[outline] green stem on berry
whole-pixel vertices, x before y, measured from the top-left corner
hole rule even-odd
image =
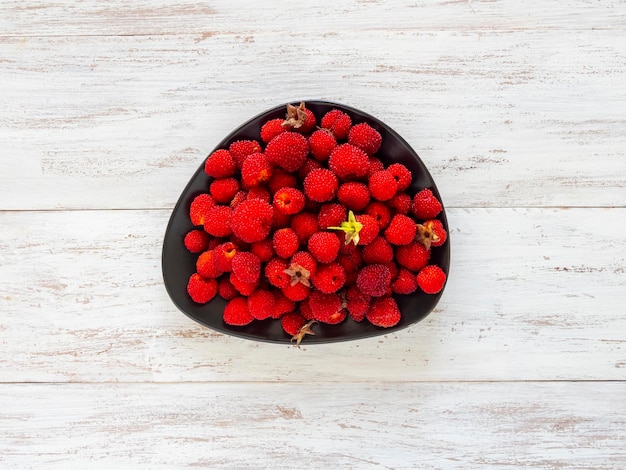
[[[348,214],[348,220],[341,223],[339,227],[328,227],[328,229],[344,231],[346,235],[345,240],[346,245],[352,242],[357,245],[359,241],[359,231],[363,228],[363,224],[362,224],[355,219],[354,213],[350,210]]]

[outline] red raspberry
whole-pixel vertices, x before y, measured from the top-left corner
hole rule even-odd
[[[343,139],[347,136],[352,124],[351,118],[345,113],[337,109],[333,109],[325,114],[320,121],[321,127],[331,131],[338,141],[339,140]]]
[[[426,294],[435,294],[440,292],[444,287],[446,279],[446,274],[439,266],[433,265],[428,265],[421,269],[417,275],[416,279],[419,286]]]
[[[272,139],[267,145],[265,149],[265,155],[269,162],[282,168],[290,172],[294,172],[303,165],[307,158],[309,149],[308,142],[305,137],[298,133],[289,131],[280,134]]]
[[[231,262],[232,268],[232,273],[240,280],[247,283],[254,283],[259,280],[261,268],[261,261],[257,256],[250,252],[246,252],[238,251],[233,257]]]
[[[273,319],[277,319],[290,312],[294,311],[296,307],[296,303],[285,296],[281,291],[278,291],[274,293],[275,295],[275,299],[274,308],[272,309],[271,316]]]
[[[239,295],[239,293],[230,281],[228,277],[223,276],[218,279],[218,292],[219,296],[225,300],[229,300]]]
[[[252,243],[250,247],[250,251],[259,257],[262,263],[269,261],[273,256],[274,258],[273,244],[272,240],[268,238],[257,242]]]
[[[292,217],[290,226],[297,234],[301,244],[306,244],[311,236],[312,235],[320,230],[317,216],[315,214],[308,212],[300,212]]]
[[[415,292],[418,287],[415,274],[411,271],[405,268],[400,268],[398,274],[391,285],[392,292],[398,294],[402,294],[406,295]]]
[[[273,215],[273,209],[271,205],[259,199],[248,199],[237,205],[233,211],[231,219],[231,226],[233,234],[245,242],[250,243],[262,240],[267,237],[272,227]]]
[[[271,178],[268,183],[268,188],[271,194],[275,194],[279,190],[286,187],[291,187],[295,188],[297,185],[297,180],[294,174],[287,172],[280,168],[275,168]]]
[[[359,182],[354,182],[352,181],[341,184],[337,192],[337,199],[348,209],[355,211],[362,211],[367,207],[370,201],[370,192],[366,184]]]
[[[318,219],[319,227],[324,230],[330,227],[335,226],[339,226],[347,217],[347,210],[343,205],[335,203],[328,203],[322,205],[319,211],[318,215]]]
[[[233,210],[228,206],[216,205],[209,210],[204,222],[204,230],[215,237],[224,237],[228,236],[232,233],[231,222]]]
[[[261,128],[260,135],[263,142],[267,143],[280,134],[289,130],[289,128],[284,125],[284,119],[277,118],[267,121]]]
[[[206,250],[209,244],[209,240],[210,238],[208,233],[202,230],[195,229],[190,231],[185,235],[184,240],[184,244],[187,249],[192,253],[199,253]]]
[[[411,184],[412,180],[412,175],[409,169],[404,165],[400,163],[392,163],[387,169],[394,177],[397,183],[397,187],[398,191],[403,191],[409,188]]]
[[[293,215],[303,210],[305,203],[305,195],[297,189],[289,187],[280,188],[274,195],[273,204],[275,211],[285,214]]]
[[[357,180],[367,175],[368,169],[368,158],[367,154],[357,147],[350,144],[343,144],[336,147],[331,153],[328,164],[331,171],[333,171],[339,180],[344,181]]]
[[[285,120],[283,124],[288,128],[290,128],[297,132],[304,134],[307,134],[312,131],[316,124],[316,118],[312,111],[306,108],[304,102],[300,102],[302,103],[297,107],[287,103],[287,112]]]
[[[234,243],[230,242],[226,242],[219,245],[214,249],[216,266],[220,271],[225,272],[230,272],[232,269],[232,260],[238,250]]]
[[[397,247],[396,252],[396,260],[399,265],[408,269],[414,272],[418,271],[428,264],[430,256],[430,250],[426,249],[423,244],[415,241],[407,245]]]
[[[393,245],[407,245],[414,241],[417,231],[417,226],[412,218],[409,217],[402,214],[397,214],[393,216],[393,218],[384,233],[386,239]]]
[[[210,176],[216,178],[221,178],[233,176],[237,170],[237,166],[229,151],[224,149],[218,149],[208,156],[205,162],[205,173]]]
[[[401,192],[403,193],[397,193],[393,198],[388,201],[388,206],[393,209],[398,213],[406,215],[411,212],[412,199],[408,194]]]
[[[359,232],[359,240],[358,245],[365,245],[369,244],[372,240],[378,236],[380,230],[378,224],[374,218],[368,215],[364,214],[362,215],[355,216],[355,218],[358,222],[362,224],[362,228]]]
[[[321,263],[329,263],[335,260],[339,252],[340,245],[340,241],[336,234],[331,232],[317,232],[310,236],[307,244],[308,250],[317,261]]]
[[[297,270],[303,268],[309,273],[309,277],[307,279],[315,275],[317,268],[317,262],[313,256],[309,253],[305,251],[299,251],[292,256],[290,262],[290,269]]]
[[[352,285],[347,289],[346,296],[346,307],[351,318],[356,322],[360,322],[364,319],[366,314],[369,309],[371,302],[371,296],[362,293],[356,285]]]
[[[362,251],[363,261],[367,264],[379,264],[391,262],[394,256],[394,252],[393,248],[387,240],[383,236],[378,236],[369,244],[363,247]]]
[[[209,189],[211,195],[216,202],[220,204],[229,204],[240,189],[240,185],[238,180],[229,176],[228,178],[222,178],[213,180],[210,184]]]
[[[347,274],[349,274],[358,271],[363,263],[362,252],[359,248],[352,244],[347,245],[343,244],[340,250],[340,253],[337,260],[344,268]],[[345,248],[351,248],[347,250]]]
[[[187,291],[194,302],[201,304],[207,303],[214,298],[218,291],[218,282],[214,279],[206,279],[197,273],[193,273],[190,278],[187,285]]]
[[[302,283],[298,282],[294,284],[290,284],[285,287],[281,289],[282,293],[289,299],[295,302],[301,301],[307,298],[311,292],[311,288]]]
[[[307,321],[310,320],[314,320],[314,319],[307,297],[307,299],[299,304],[299,309],[300,313]]]
[[[353,125],[348,134],[348,143],[360,148],[369,155],[373,155],[380,149],[382,142],[382,137],[380,133],[367,123],[360,123],[360,124]]]
[[[256,290],[258,286],[258,282],[246,282],[238,278],[235,274],[231,272],[229,278],[230,283],[234,286],[238,293],[244,296],[248,296],[252,294]]]
[[[327,202],[334,198],[338,188],[338,180],[334,173],[327,169],[315,169],[310,172],[303,181],[305,195],[312,200],[318,202]]]
[[[374,299],[366,316],[369,322],[376,326],[387,328],[394,326],[401,320],[401,313],[395,300],[391,297],[384,297],[382,298]]]
[[[417,225],[417,235],[416,239],[426,247],[427,249],[431,247],[437,247],[443,245],[447,239],[447,233],[445,230],[441,221],[437,219],[427,220],[422,224]]]
[[[314,286],[320,291],[327,294],[334,293],[344,286],[346,279],[346,274],[344,268],[337,262],[327,264],[323,264],[319,266],[315,275],[312,279]]]
[[[399,270],[398,266],[395,261],[384,263],[380,263],[384,265],[389,269],[391,277],[392,280],[396,278],[399,272]]]
[[[220,276],[223,272],[216,266],[215,259],[215,255],[214,250],[208,250],[200,254],[196,261],[196,270],[199,275],[206,279],[216,278]]]
[[[281,325],[286,334],[293,336],[296,336],[302,327],[306,324],[307,320],[299,313],[295,312],[290,312],[281,317]]]
[[[275,231],[273,235],[273,245],[274,251],[280,258],[288,258],[295,254],[299,247],[299,239],[295,232],[290,228],[282,228]]]
[[[229,301],[224,308],[223,317],[224,322],[229,325],[243,326],[248,324],[254,320],[249,311],[247,305],[247,299],[241,296],[237,296]]]
[[[264,289],[257,289],[247,297],[247,307],[252,317],[257,320],[264,320],[270,317],[275,301],[275,296],[271,291]]]
[[[390,287],[391,275],[389,268],[387,266],[380,264],[372,264],[362,268],[357,277],[356,284],[362,293],[375,297],[386,295]]]
[[[342,322],[346,317],[346,313],[343,307],[341,297],[337,294],[327,294],[317,291],[313,291],[309,297],[309,304],[312,314],[317,321],[330,324],[337,324]]]
[[[238,140],[230,144],[229,149],[232,158],[236,164],[237,168],[241,169],[244,161],[246,157],[254,153],[258,153],[262,152],[261,146],[258,141],[254,140]]]
[[[291,283],[291,276],[285,272],[289,268],[286,260],[276,257],[268,261],[264,270],[265,277],[270,284],[280,289],[285,287]]]
[[[373,198],[380,201],[387,201],[394,197],[397,191],[397,183],[391,172],[384,170],[375,172],[370,177],[368,183],[368,187]]]
[[[319,129],[311,134],[308,141],[311,154],[316,159],[323,162],[328,160],[331,152],[338,145],[332,133],[325,129]]]
[[[209,210],[216,204],[213,198],[208,194],[204,193],[198,195],[193,199],[191,203],[189,212],[191,221],[194,226],[200,226],[204,225],[205,218]]]
[[[241,170],[241,176],[244,187],[251,188],[262,184],[269,180],[272,176],[273,168],[263,153],[253,153],[247,157],[243,163]]]
[[[442,206],[430,189],[425,189],[414,195],[412,206],[412,211],[416,218],[422,220],[434,219],[442,210]]]
[[[316,169],[323,168],[323,164],[317,160],[312,158],[307,158],[303,165],[297,170],[296,175],[299,180],[303,181],[310,172]]]
[[[372,201],[365,210],[365,214],[370,216],[374,218],[379,226],[381,230],[386,228],[391,220],[391,214],[389,208],[385,204],[378,201]]]
[[[272,198],[268,189],[262,186],[255,186],[248,190],[246,199],[250,200],[254,199],[258,199],[267,203],[271,203]]]
[[[368,160],[368,177],[372,175],[374,173],[378,171],[381,171],[385,169],[384,165],[381,160],[375,157],[371,156],[370,156]]]

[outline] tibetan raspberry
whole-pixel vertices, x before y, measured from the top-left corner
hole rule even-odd
[[[380,297],[387,294],[389,290],[391,279],[391,274],[389,269],[387,266],[380,264],[372,264],[362,268],[357,277],[356,283],[359,289],[365,294],[375,297]]]
[[[417,227],[413,219],[403,214],[395,214],[393,217],[389,225],[384,233],[386,239],[393,245],[408,245],[414,240],[417,232]]]
[[[205,162],[205,167],[204,169],[206,174],[214,178],[221,178],[233,176],[237,170],[237,166],[229,151],[224,149],[218,149],[208,156]]]
[[[343,144],[336,147],[332,152],[329,158],[328,164],[330,169],[336,175],[339,180],[344,181],[358,180],[367,175],[368,169],[368,158],[367,154],[357,147],[350,144]]]
[[[228,301],[224,309],[223,316],[224,322],[229,325],[243,326],[248,324],[254,320],[248,309],[246,297],[238,296]]]
[[[280,134],[272,139],[267,145],[265,149],[265,155],[269,162],[282,168],[290,172],[294,172],[303,165],[307,158],[309,149],[307,139],[297,132],[292,132],[288,131]]]
[[[197,273],[193,273],[190,278],[187,285],[187,291],[194,302],[201,304],[207,303],[214,298],[218,291],[218,283],[216,279],[206,279]]]
[[[237,205],[233,211],[231,219],[231,227],[234,234],[244,242],[251,243],[262,240],[267,237],[272,227],[273,215],[273,209],[270,204],[259,199],[248,199]]]
[[[396,302],[391,296],[375,299],[373,300],[369,310],[366,314],[366,317],[373,325],[386,328],[394,326],[401,320],[401,313]]]
[[[334,198],[338,188],[338,180],[334,173],[327,169],[320,168],[311,171],[304,180],[303,185],[306,196],[310,199],[317,202],[327,202]]]
[[[360,148],[369,155],[373,155],[380,149],[382,142],[382,137],[380,133],[367,123],[361,123],[352,126],[348,134],[348,143]]]
[[[331,232],[317,232],[310,237],[307,244],[308,250],[317,261],[321,263],[329,263],[335,260],[337,257],[341,243],[336,234]]]

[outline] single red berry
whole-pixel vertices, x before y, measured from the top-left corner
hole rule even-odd
[[[411,212],[412,198],[406,193],[402,192],[397,194],[387,202],[388,206],[396,212],[402,214],[407,215]]]
[[[192,253],[199,253],[206,250],[209,244],[210,237],[208,233],[203,230],[193,229],[186,234],[184,238],[184,244],[187,249]]]
[[[256,186],[249,189],[247,193],[246,199],[250,200],[254,199],[258,199],[267,203],[271,203],[272,199],[269,191],[266,187],[262,186]]]
[[[262,240],[267,237],[271,229],[273,220],[273,209],[271,205],[259,199],[251,199],[249,198],[241,203],[233,210],[231,220],[231,227],[234,234],[244,242],[251,243]]]
[[[247,298],[247,307],[252,317],[257,320],[263,320],[269,318],[273,309],[275,301],[275,296],[270,290],[260,288],[251,293]]]
[[[377,236],[372,242],[362,248],[362,253],[363,261],[367,264],[380,264],[390,262],[393,260],[394,254],[393,246],[382,236]]]
[[[347,274],[350,274],[358,271],[363,263],[362,250],[353,244],[344,245],[344,243],[341,247],[339,256],[338,256],[337,260],[344,268]],[[353,249],[346,250],[344,249],[350,247]]]
[[[302,327],[306,324],[307,320],[298,312],[291,312],[286,314],[281,317],[281,325],[283,329],[288,335],[292,336],[296,336]]]
[[[365,214],[370,216],[374,218],[379,226],[380,229],[382,230],[386,228],[391,220],[391,213],[387,205],[381,202],[377,201],[373,201],[365,208]]]
[[[412,206],[412,211],[416,218],[420,220],[426,220],[435,218],[442,210],[442,206],[439,200],[435,197],[430,189],[425,189],[414,195]]]
[[[365,214],[355,216],[355,219],[363,226],[359,232],[359,240],[358,245],[367,245],[378,236],[380,229],[376,220],[372,217]]]
[[[230,144],[229,149],[232,158],[236,164],[237,168],[241,169],[246,157],[254,153],[258,153],[262,152],[261,146],[258,141],[254,140],[238,140]]]
[[[255,153],[248,156],[243,163],[241,170],[241,176],[244,187],[251,188],[265,183],[272,177],[273,167],[269,162],[264,154],[260,153]]]
[[[235,178],[230,177],[226,178],[221,178],[213,180],[210,184],[209,189],[211,195],[215,201],[220,204],[229,204],[240,189],[240,182]]]
[[[221,276],[218,281],[218,295],[225,300],[229,300],[239,295],[239,293],[230,281],[228,277],[224,276]]]
[[[384,165],[381,160],[376,157],[370,156],[368,160],[368,177],[369,177],[374,173],[378,171],[381,171],[385,169]]]
[[[351,117],[342,111],[337,109],[333,109],[325,114],[320,121],[321,127],[332,132],[336,139],[339,140],[346,138],[352,124]]]
[[[223,272],[230,272],[232,269],[232,259],[238,251],[238,250],[235,244],[231,242],[226,242],[219,245],[214,249],[215,257],[215,262],[218,269]]]
[[[340,296],[336,293],[330,294],[326,294],[316,290],[314,290],[309,297],[309,304],[313,317],[318,321],[330,324],[337,324],[342,322],[346,317],[346,313]]]
[[[268,261],[273,257],[274,257],[273,244],[272,240],[268,238],[257,242],[252,243],[250,246],[250,251],[259,257],[260,261],[264,263]]]
[[[336,139],[332,133],[325,129],[319,129],[312,133],[308,140],[310,151],[313,157],[319,161],[324,162],[328,160],[331,152],[337,145]]]
[[[218,291],[218,282],[214,279],[208,279],[203,277],[197,273],[193,273],[190,278],[187,285],[187,291],[194,302],[201,304],[207,303],[214,298]]]
[[[366,184],[359,182],[350,181],[340,185],[337,192],[337,198],[347,209],[355,211],[362,211],[367,207],[370,201],[370,192]]]
[[[307,321],[311,320],[314,320],[314,316],[313,316],[307,297],[307,299],[299,304],[299,311],[303,318],[304,317]]]
[[[414,272],[418,271],[428,264],[430,256],[430,250],[426,249],[423,244],[415,241],[407,245],[398,246],[396,249],[396,260],[399,265],[408,269]]]
[[[346,292],[346,307],[350,316],[354,321],[359,322],[363,321],[371,303],[371,296],[362,293],[356,285],[351,285]]]
[[[212,196],[205,193],[203,193],[198,195],[193,199],[191,203],[189,212],[191,221],[194,226],[200,226],[204,225],[205,218],[209,210],[216,204]]]
[[[256,255],[250,252],[246,252],[238,251],[233,257],[231,263],[232,269],[232,273],[240,280],[247,283],[254,283],[259,280],[261,268],[261,261]]]
[[[372,264],[362,268],[357,277],[356,283],[359,289],[365,294],[375,297],[386,295],[390,287],[391,278],[391,274],[387,266],[380,264]]]
[[[297,189],[289,187],[280,188],[274,195],[273,200],[273,206],[276,211],[285,214],[293,215],[303,210],[305,203],[305,195]]]
[[[303,165],[307,158],[309,150],[307,138],[298,133],[289,131],[280,134],[273,138],[267,145],[265,149],[265,155],[269,162],[282,168],[290,172],[294,172]]]
[[[375,172],[369,177],[368,186],[369,190],[373,198],[380,201],[387,201],[394,197],[397,191],[397,183],[391,172],[387,170]]]
[[[205,162],[205,173],[210,176],[216,178],[222,178],[234,175],[237,170],[237,166],[229,151],[224,149],[218,149],[208,156]]]
[[[289,299],[279,290],[274,292],[275,297],[275,301],[274,306],[272,310],[271,317],[274,319],[279,319],[284,315],[295,310],[297,305],[296,302]]]
[[[322,205],[319,211],[318,215],[318,219],[319,227],[324,230],[330,227],[335,226],[339,226],[342,222],[346,220],[347,216],[347,212],[346,208],[342,204],[332,203],[327,203]]]
[[[284,119],[277,118],[267,121],[261,128],[260,135],[263,142],[267,143],[280,134],[289,130],[289,127],[284,125]]]
[[[215,237],[228,237],[232,232],[231,221],[233,210],[228,206],[216,205],[209,210],[204,221],[204,230],[211,235]]]
[[[409,188],[411,184],[412,180],[412,175],[409,169],[404,165],[400,163],[394,163],[389,165],[387,169],[394,177],[397,183],[398,191],[403,191]]]
[[[196,261],[196,270],[199,275],[206,279],[210,279],[219,277],[223,273],[217,266],[215,260],[215,254],[214,250],[207,250],[199,255]]]
[[[412,293],[416,291],[418,287],[415,274],[411,271],[405,268],[400,268],[398,274],[392,282],[391,287],[393,293],[407,295]]]
[[[331,232],[317,232],[310,236],[307,244],[308,250],[317,261],[321,263],[329,263],[335,260],[339,252],[340,245],[340,241],[337,235]]]
[[[334,198],[338,188],[338,182],[337,178],[333,172],[327,169],[320,169],[311,170],[304,180],[303,185],[306,196],[312,200],[318,202],[327,202]]]
[[[307,158],[303,165],[297,170],[296,175],[299,180],[303,181],[310,172],[316,169],[324,168],[323,163],[313,158]]]
[[[344,286],[346,279],[346,274],[344,268],[338,262],[334,262],[320,265],[312,279],[313,281],[313,285],[320,291],[328,294],[336,292],[342,287]]]
[[[391,297],[381,297],[383,298],[374,299],[366,315],[369,322],[376,326],[387,328],[394,326],[401,320],[401,313],[395,300]]]
[[[238,292],[241,296],[249,296],[257,289],[259,282],[246,282],[238,278],[235,274],[231,272],[229,276],[229,280],[230,282]]]
[[[302,267],[308,273],[308,277],[305,276],[307,280],[311,277],[315,275],[317,268],[317,262],[313,256],[309,252],[303,251],[299,251],[291,257],[289,265],[292,270],[302,272]]]
[[[287,261],[281,258],[275,257],[268,261],[265,267],[264,272],[265,277],[270,284],[280,289],[285,287],[291,283],[291,276],[286,273],[288,266]]]
[[[393,245],[407,245],[414,241],[417,231],[417,226],[412,218],[402,214],[395,214],[393,217],[389,225],[384,233],[385,238]]]
[[[424,292],[428,294],[438,294],[443,288],[446,281],[446,274],[439,266],[433,265],[427,265],[419,271],[416,277],[417,283]]]
[[[316,120],[315,116],[311,110],[306,108],[304,102],[302,102],[297,107],[287,103],[287,113],[283,125],[290,129],[303,134],[307,134],[312,131],[316,124]]]
[[[290,228],[282,228],[275,231],[272,238],[274,251],[280,258],[288,258],[295,254],[299,247],[299,239],[295,232]]]
[[[441,221],[437,219],[433,219],[426,221],[421,224],[417,225],[417,233],[416,240],[423,244],[426,248],[442,246],[447,239],[447,233]]]
[[[368,123],[361,123],[352,126],[348,134],[348,143],[360,148],[369,155],[373,155],[380,149],[382,142],[382,135]]]
[[[311,291],[311,288],[303,284],[304,283],[297,283],[291,283],[285,287],[281,289],[281,292],[289,299],[295,302],[302,301],[308,297]]]
[[[223,316],[224,322],[229,325],[243,326],[248,324],[254,320],[248,309],[246,297],[238,296],[228,301],[224,309]]]
[[[311,236],[312,235],[320,230],[320,227],[318,222],[318,218],[314,213],[308,212],[300,212],[292,217],[290,225],[297,235],[301,244],[306,244]]]
[[[297,179],[295,175],[284,170],[280,168],[275,168],[273,172],[272,176],[268,182],[268,189],[272,195],[282,188],[289,187],[295,188],[297,185]]]
[[[339,180],[344,181],[358,180],[366,176],[368,171],[368,156],[363,150],[350,144],[343,144],[338,146],[332,151],[328,161],[329,169],[333,171]]]

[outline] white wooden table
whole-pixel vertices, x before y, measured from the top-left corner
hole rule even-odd
[[[624,469],[626,464],[626,4],[623,0],[316,1],[237,1],[2,0],[0,12],[0,468],[454,468]],[[216,143],[242,122],[276,104],[303,99],[339,101],[373,114],[402,134],[429,167],[444,198],[451,229],[452,264],[448,286],[435,312],[413,327],[377,338],[301,348],[253,342],[219,334],[193,322],[175,308],[162,285],[160,254],[167,220],[183,186]]]

